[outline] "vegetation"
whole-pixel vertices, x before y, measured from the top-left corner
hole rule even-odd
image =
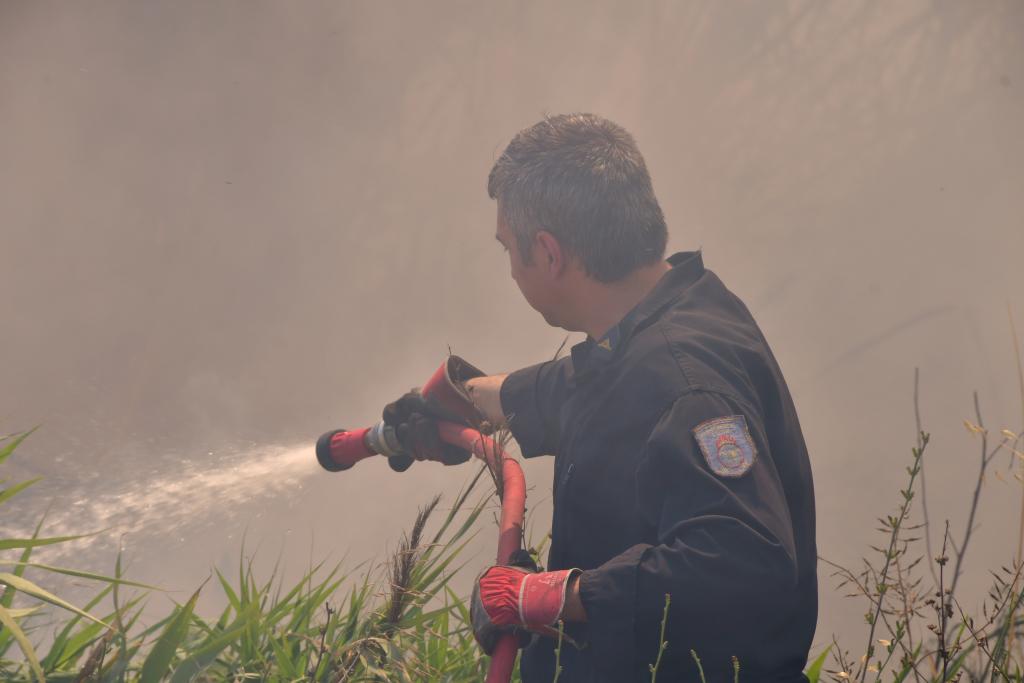
[[[295,585],[284,586],[275,572],[261,582],[242,554],[239,575],[229,578],[216,571],[212,588],[221,590],[228,605],[216,619],[205,619],[193,611],[203,586],[168,615],[151,626],[140,625],[143,594],[124,598],[125,590],[150,588],[123,579],[118,557],[113,578],[30,562],[33,548],[68,541],[78,537],[39,538],[0,539],[0,550],[20,549],[20,559],[3,563],[13,571],[0,573],[0,583],[7,585],[0,603],[0,679],[7,681],[123,681],[184,683],[190,681],[480,681],[486,673],[487,659],[481,657],[469,627],[468,605],[447,586],[461,566],[456,562],[485,506],[486,497],[471,506],[466,502],[480,479],[479,474],[459,496],[432,536],[425,535],[429,519],[437,512],[438,497],[423,508],[388,563],[357,574],[343,572],[341,566],[314,565]],[[77,608],[23,577],[28,568],[44,575],[55,572],[94,580],[102,587],[88,604]],[[39,604],[13,608],[16,593],[24,600],[53,605],[66,615],[44,653],[38,644],[45,623]],[[12,435],[1,441],[0,462],[8,457],[28,433]],[[0,503],[5,503],[34,482],[23,482],[0,491]],[[103,617],[90,614],[107,601],[113,606]]]
[[[31,537],[0,540],[0,679],[7,681],[141,682],[236,681],[419,681],[464,682],[483,680],[488,665],[472,638],[467,601],[448,586],[462,566],[458,561],[489,498],[483,494],[475,504],[468,501],[486,469],[482,470],[455,501],[431,537],[426,532],[438,510],[439,497],[422,508],[388,563],[356,573],[334,566],[315,565],[294,585],[285,587],[275,571],[261,581],[242,552],[237,576],[215,575],[186,601],[152,626],[141,623],[143,600],[151,588],[124,579],[118,556],[112,577],[32,562],[34,549],[80,537],[41,537],[42,520]],[[1024,666],[1024,580],[1021,561],[1024,515],[1017,536],[1015,557],[992,574],[991,589],[978,614],[961,604],[957,592],[976,519],[983,483],[999,455],[1007,456],[1011,468],[1022,468],[1024,435],[1006,430],[992,434],[985,425],[975,396],[976,416],[965,425],[979,443],[979,465],[964,533],[956,540],[945,521],[935,551],[923,484],[929,435],[921,429],[907,466],[907,485],[900,490],[897,509],[879,520],[884,540],[856,570],[821,559],[842,587],[866,603],[866,640],[857,656],[837,643],[815,655],[806,672],[812,683],[828,678],[839,683],[866,682],[1022,681]],[[58,573],[94,581],[99,589],[89,603],[77,608],[45,589],[46,579]],[[197,615],[194,609],[201,590],[221,590],[227,606],[214,620]],[[10,456],[29,432],[0,437],[0,466]],[[36,482],[32,479],[0,489],[0,507]],[[650,663],[651,682],[656,681],[662,652],[673,645],[662,641],[657,661]],[[704,681],[698,653],[692,652],[695,680]],[[734,681],[742,680],[741,661],[733,660]],[[46,615],[58,617],[51,636]]]
[[[943,524],[940,550],[932,552],[932,531],[924,489],[925,453],[931,438],[918,424],[918,440],[907,468],[908,483],[900,492],[897,513],[880,518],[878,530],[886,540],[881,546],[872,546],[873,557],[863,559],[861,568],[854,570],[822,559],[831,568],[840,588],[849,588],[851,597],[867,600],[867,639],[861,656],[856,658],[834,641],[830,650],[834,667],[825,671],[836,681],[913,681],[917,683],[955,681],[1021,681],[1024,670],[1022,643],[1024,584],[1022,557],[1024,538],[1024,513],[1015,536],[1016,553],[1007,565],[990,572],[993,581],[979,614],[973,614],[959,599],[957,589],[964,572],[964,561],[974,532],[983,483],[998,455],[1007,455],[1008,469],[1024,484],[1024,434],[1004,429],[994,435],[985,427],[978,399],[974,394],[975,421],[965,420],[965,427],[979,441],[979,464],[963,533],[958,542],[951,533],[948,519]],[[920,494],[921,522],[911,523],[913,504]],[[1024,373],[1020,373],[1022,406],[1024,411]],[[915,374],[915,412],[917,416],[917,378]],[[1024,491],[1022,487],[1022,512],[1024,508]]]

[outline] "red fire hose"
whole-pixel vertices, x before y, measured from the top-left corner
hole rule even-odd
[[[525,510],[526,487],[524,474],[518,462],[501,452],[496,442],[476,430],[453,423],[441,422],[439,426],[440,437],[448,443],[470,451],[477,457],[485,461],[493,473],[497,474],[500,469],[503,486],[497,555],[497,564],[507,564],[515,552],[520,550]],[[493,654],[485,683],[508,683],[512,675],[518,648],[517,638],[511,634],[499,639]]]
[[[497,479],[503,483],[497,557],[497,564],[507,564],[515,552],[520,550],[524,520],[526,491],[524,474],[517,461],[505,455],[494,440],[469,427],[451,422],[438,422],[439,434],[443,441],[468,451],[485,462]],[[388,455],[395,463],[400,457],[393,431],[382,423],[372,427],[351,432],[337,430],[324,434],[317,443],[316,452],[320,465],[331,471],[347,470],[359,460],[378,454]],[[500,639],[492,655],[486,683],[508,683],[514,669],[518,648],[516,636],[509,634]]]

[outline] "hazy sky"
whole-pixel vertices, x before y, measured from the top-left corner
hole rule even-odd
[[[990,427],[1024,427],[1007,310],[1024,334],[1024,6],[1018,2],[448,2],[186,2],[22,3],[0,2],[0,432],[42,424],[14,464],[22,472],[44,472],[49,484],[22,507],[25,524],[55,495],[54,509],[109,493],[109,508],[183,480],[179,542],[197,549],[183,555],[137,529],[127,545],[142,578],[185,587],[236,551],[240,534],[307,553],[312,532],[319,552],[379,557],[435,489],[453,491],[471,471],[420,464],[401,477],[375,461],[341,475],[295,473],[302,456],[268,460],[265,453],[309,446],[327,428],[369,425],[386,402],[425,379],[451,349],[488,371],[506,371],[550,357],[562,339],[521,298],[494,237],[494,207],[484,191],[489,168],[511,136],[549,112],[592,111],[616,120],[636,136],[669,221],[672,250],[703,248],[705,262],[752,308],[789,380],[811,452],[819,504],[819,550],[824,557],[854,562],[872,538],[875,518],[894,508],[915,434],[912,399],[914,367],[921,368],[921,416],[933,437],[928,474],[933,514],[961,529],[976,465],[976,440],[962,428],[976,388]],[[983,582],[985,563],[1005,564],[1015,546],[1019,485],[987,481],[973,573]],[[198,471],[229,472],[250,453],[262,453],[258,500],[188,497]],[[824,570],[819,642],[855,630],[863,606],[838,599]],[[543,525],[551,461],[527,463],[538,519]]]

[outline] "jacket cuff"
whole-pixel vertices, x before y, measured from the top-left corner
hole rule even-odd
[[[502,408],[509,429],[520,447],[521,453],[525,459],[547,454],[544,447],[545,439],[545,424],[539,409],[537,391],[538,376],[543,363],[515,371],[506,376],[500,388],[499,395]]]
[[[606,680],[633,680],[640,668],[640,663],[636,662],[635,639],[637,584],[637,568],[649,546],[637,545],[597,569],[582,571],[578,585],[580,598],[587,616],[586,625],[586,638],[595,670],[605,672]]]

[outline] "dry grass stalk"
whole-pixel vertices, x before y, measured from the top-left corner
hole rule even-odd
[[[427,522],[440,500],[440,495],[436,495],[428,505],[420,509],[414,522],[411,532],[408,536],[403,535],[398,548],[389,562],[391,580],[390,593],[384,612],[384,617],[381,623],[382,632],[386,635],[392,634],[399,624],[412,592],[413,573],[419,558],[422,533]]]

